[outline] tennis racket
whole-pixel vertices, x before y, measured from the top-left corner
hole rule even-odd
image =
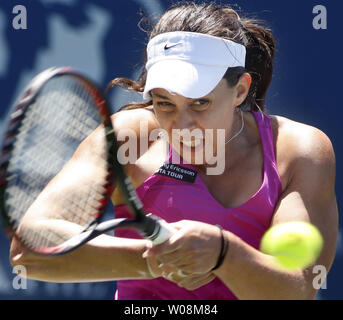
[[[35,252],[48,255],[60,255],[74,250],[99,235],[117,228],[136,228],[144,238],[150,239],[155,244],[161,243],[169,238],[171,230],[166,222],[152,215],[147,215],[130,179],[126,174],[117,157],[118,145],[113,128],[107,101],[94,83],[79,73],[69,68],[49,68],[33,79],[12,109],[8,120],[7,131],[4,136],[0,162],[0,208],[3,225],[10,236],[14,234],[29,248]],[[27,212],[39,211],[39,208],[34,208],[36,200],[49,183],[67,164],[81,143],[95,130],[101,131],[101,137],[92,155],[92,159],[96,158],[97,178],[86,180],[78,187],[83,190],[74,197],[72,190],[58,197],[59,211],[54,210],[52,201],[51,206],[52,217],[47,213],[47,218],[52,228],[37,228],[35,213],[27,214]],[[104,221],[104,213],[115,187],[118,187],[132,214],[132,219],[115,219]],[[77,234],[64,234],[53,230],[62,221],[67,221],[82,227]]]

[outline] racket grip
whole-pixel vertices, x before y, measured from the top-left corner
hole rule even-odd
[[[162,243],[168,240],[175,231],[165,220],[161,219],[160,219],[156,221],[159,226],[155,226],[160,229],[158,229],[156,234],[156,238],[155,238],[151,240],[154,246]]]
[[[170,237],[175,231],[176,230],[170,226],[172,225],[169,224],[164,220],[153,215],[150,214],[145,217],[145,222],[146,226],[145,230],[141,230],[141,232],[143,236],[151,241],[153,245],[157,245],[162,243],[168,240]]]

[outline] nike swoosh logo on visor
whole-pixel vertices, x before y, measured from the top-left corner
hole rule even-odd
[[[176,44],[170,45],[166,44],[164,48],[164,50],[167,50],[176,46],[180,45],[182,43],[178,43]]]

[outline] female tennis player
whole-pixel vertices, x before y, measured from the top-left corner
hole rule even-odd
[[[311,269],[290,271],[280,270],[273,257],[259,251],[259,245],[264,232],[273,225],[294,220],[308,221],[318,227],[324,238],[324,248],[315,265],[324,265],[328,272],[335,256],[338,226],[335,193],[335,159],[332,145],[328,137],[318,129],[280,116],[270,116],[265,109],[265,99],[272,77],[275,45],[271,32],[256,21],[241,17],[229,6],[189,3],[174,6],[164,13],[151,32],[147,49],[146,67],[138,81],[115,79],[110,86],[125,84],[131,89],[142,93],[146,101],[132,104],[127,109],[113,114],[113,123],[117,133],[124,129],[130,129],[138,135],[137,145],[141,146],[140,141],[150,141],[145,150],[139,149],[140,158],[126,166],[146,210],[164,219],[173,226],[174,232],[167,242],[152,247],[133,230],[123,229],[116,231],[115,236],[102,235],[69,254],[56,257],[44,257],[31,252],[14,238],[11,248],[11,263],[27,266],[28,278],[46,281],[67,282],[118,280],[116,299],[313,299],[317,292],[312,283],[315,276]],[[97,139],[91,135],[70,162],[76,165],[86,157],[91,157]],[[118,190],[112,196],[116,217],[126,217],[130,215]],[[77,195],[82,179],[75,172],[67,187]],[[147,137],[155,129],[162,131],[161,137],[152,141]],[[140,129],[143,122],[149,126],[145,133]],[[55,196],[67,191],[61,188],[56,191]],[[167,155],[164,151],[167,139],[169,143]],[[197,132],[193,137],[182,133]],[[65,224],[64,231],[70,227]]]

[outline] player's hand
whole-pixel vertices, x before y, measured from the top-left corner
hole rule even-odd
[[[209,274],[217,262],[221,248],[221,233],[219,228],[209,224],[194,221],[185,220],[171,224],[176,231],[167,241],[159,245],[148,248],[144,254],[145,257],[158,261],[158,267],[166,272],[180,272],[180,270],[187,275],[202,275]]]
[[[165,266],[156,259],[156,258],[152,256],[147,258],[147,262],[151,275],[155,278],[162,277],[170,281],[175,283],[179,286],[184,288],[188,290],[194,290],[199,288],[207,284],[212,281],[215,277],[214,273],[209,272],[204,274],[186,274],[181,269],[177,270],[175,267]]]

